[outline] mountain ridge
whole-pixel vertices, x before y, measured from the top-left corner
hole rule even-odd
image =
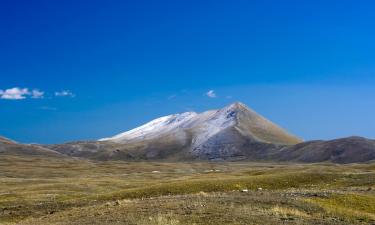
[[[303,142],[295,136],[290,134],[282,128],[273,123],[242,103],[237,102],[220,109],[207,111],[200,113],[188,112],[161,117],[151,121],[141,126],[114,136],[96,141],[79,141],[67,143],[50,145],[28,145],[16,143],[8,139],[0,137],[0,154],[39,155],[46,155],[56,157],[68,157],[98,160],[118,160],[133,161],[156,160],[178,161],[207,160],[215,161],[222,160],[232,161],[236,160],[286,162],[284,161],[309,163],[320,162],[349,163],[375,161],[375,140],[358,137],[350,137],[326,141],[320,140]]]
[[[53,157],[66,157],[66,156],[58,152],[40,145],[34,144],[23,144],[15,142],[9,139],[4,137],[0,137],[0,155],[4,155],[23,156],[32,156]]]

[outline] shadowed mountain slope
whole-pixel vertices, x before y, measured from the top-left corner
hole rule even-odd
[[[328,161],[338,163],[343,163],[364,162],[372,160],[375,160],[375,140],[368,139],[360,137],[347,137],[349,138],[344,138],[327,141],[311,141],[302,143],[292,146],[286,147],[277,152],[274,158],[278,160],[288,161],[311,162],[319,162]]]
[[[45,146],[66,155],[70,156],[100,160],[127,160],[131,161],[146,160],[186,161],[199,159],[204,160],[228,160],[267,161],[280,161],[313,163],[320,162],[347,163],[356,163],[367,162],[375,160],[375,140],[368,139],[360,137],[350,137],[326,141],[321,140],[304,142],[293,145],[277,145],[268,143],[240,140],[236,145],[238,151],[234,152],[233,148],[219,147],[220,151],[210,152],[208,156],[195,157],[190,153],[189,146],[183,146],[180,148],[174,148],[179,144],[169,140],[166,143],[164,139],[155,140],[129,144],[122,144],[105,141],[95,142],[78,142],[47,146]],[[227,137],[230,132],[226,131],[225,136],[233,141],[232,137]],[[220,134],[215,137],[221,139]],[[164,148],[160,148],[156,146],[164,146]],[[154,149],[149,147],[154,145]]]

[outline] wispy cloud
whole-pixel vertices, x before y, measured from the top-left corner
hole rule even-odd
[[[4,90],[0,90],[0,97],[1,99],[14,100],[20,100],[25,99],[31,94],[28,89],[29,88],[21,88],[15,87],[13,88],[12,88]]]
[[[75,94],[69,90],[61,90],[63,91],[55,92],[55,96],[62,97],[75,97]]]
[[[210,98],[216,98],[217,96],[214,90],[210,90],[205,94]]]
[[[33,89],[35,90],[32,90],[31,94],[31,98],[37,99],[42,98],[44,98],[44,92],[37,89]]]

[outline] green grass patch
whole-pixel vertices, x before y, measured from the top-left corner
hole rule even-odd
[[[305,201],[316,204],[320,206],[326,210],[326,211],[334,216],[340,217],[350,221],[375,222],[375,196],[370,195],[350,194],[334,194],[324,198],[310,198]]]
[[[216,192],[239,191],[246,189],[251,190],[257,190],[260,188],[263,190],[276,190],[292,188],[308,188],[321,186],[334,181],[334,174],[325,174],[299,173],[295,172],[293,173],[252,176],[248,176],[240,178],[233,178],[221,179],[215,178],[200,180],[190,180],[151,185],[146,187],[130,189],[106,195],[103,195],[99,198],[104,199],[112,200],[130,198],[142,198],[155,197],[167,195],[174,195],[189,194],[203,192]]]

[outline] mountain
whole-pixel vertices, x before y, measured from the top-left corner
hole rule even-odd
[[[109,138],[100,139],[98,142],[127,145],[130,149],[132,145],[137,149],[138,153],[143,152],[146,159],[157,158],[168,158],[171,154],[175,157],[183,157],[205,159],[226,159],[236,157],[245,157],[250,155],[259,149],[272,148],[279,145],[291,145],[302,142],[299,138],[290,134],[241,103],[238,102],[218,110],[212,110],[201,113],[189,112],[161,117],[132,130],[117,135]]]
[[[117,135],[113,137],[102,139],[98,141],[111,141],[119,143],[126,143],[144,140],[149,140],[168,135],[168,134],[192,131],[194,134],[193,146],[198,147],[210,138],[226,129],[235,128],[243,135],[248,137],[255,141],[279,144],[294,144],[300,142],[301,140],[287,132],[258,114],[240,102],[237,102],[219,110],[211,110],[199,114],[195,112],[187,112],[180,114],[176,114],[163,117],[154,120],[144,125],[129,131]]]
[[[375,160],[375,140],[358,137],[350,137],[326,141],[320,140],[303,142],[241,103],[235,103],[218,110],[212,110],[200,113],[189,112],[161,117],[132,130],[107,138],[96,141],[82,141],[50,145],[30,145],[20,144],[0,136],[0,155],[10,155],[62,157],[70,157],[97,160],[124,160],[129,161],[152,160],[184,161],[197,160],[238,160],[284,162],[282,161],[311,163],[320,162],[349,163],[366,162]]]

